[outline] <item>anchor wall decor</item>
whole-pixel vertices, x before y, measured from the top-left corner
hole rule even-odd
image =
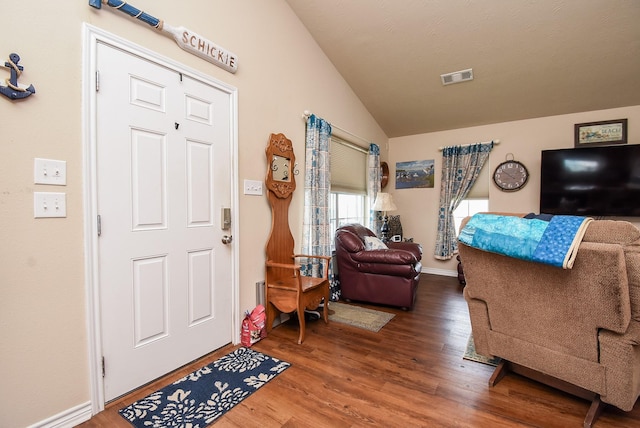
[[[153,16],[130,5],[126,1],[118,0],[89,0],[89,5],[97,9],[101,9],[103,3],[143,22],[168,35],[172,36],[174,40],[182,49],[200,57],[232,73],[236,73],[238,66],[238,59],[236,55],[220,47],[214,43],[191,31],[183,27],[172,27],[163,21]]]
[[[28,97],[36,92],[33,85],[26,86],[18,83],[18,79],[25,67],[18,65],[21,57],[15,53],[11,53],[7,62],[3,63],[5,67],[10,68],[10,78],[5,80],[6,86],[0,85],[0,94],[1,94],[13,100],[23,99]]]

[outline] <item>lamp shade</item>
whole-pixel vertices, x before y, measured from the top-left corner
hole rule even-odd
[[[378,193],[373,206],[372,209],[376,211],[391,211],[398,210],[394,202],[391,194],[387,193],[380,192]]]

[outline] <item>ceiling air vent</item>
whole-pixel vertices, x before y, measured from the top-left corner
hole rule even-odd
[[[460,71],[444,74],[442,74],[441,77],[443,85],[447,85],[457,83],[473,80],[473,69],[467,69]]]

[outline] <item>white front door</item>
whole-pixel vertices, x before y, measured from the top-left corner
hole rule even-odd
[[[100,220],[98,244],[98,272],[102,346],[105,367],[104,396],[109,401],[232,341],[232,246],[221,243],[223,236],[232,233],[221,229],[221,212],[223,207],[231,207],[231,121],[229,93],[170,68],[98,42],[97,49],[97,69],[99,73],[99,89],[96,95],[96,168],[97,210]]]

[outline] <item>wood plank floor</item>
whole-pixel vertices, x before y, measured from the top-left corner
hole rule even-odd
[[[456,278],[422,274],[415,308],[411,311],[366,305],[362,306],[395,313],[395,317],[379,332],[375,333],[334,322],[327,325],[320,321],[309,323],[305,343],[297,345],[297,329],[294,324],[286,323],[274,329],[268,338],[254,345],[254,349],[293,364],[290,368],[215,422],[216,427],[543,427],[581,427],[589,406],[588,402],[568,395],[514,374],[509,374],[494,389],[487,386],[494,367],[461,359],[471,330],[467,307]],[[130,427],[117,410],[235,349],[229,345],[137,391],[108,404],[106,410],[79,427]],[[640,403],[629,413],[608,406],[594,427],[640,427]]]

